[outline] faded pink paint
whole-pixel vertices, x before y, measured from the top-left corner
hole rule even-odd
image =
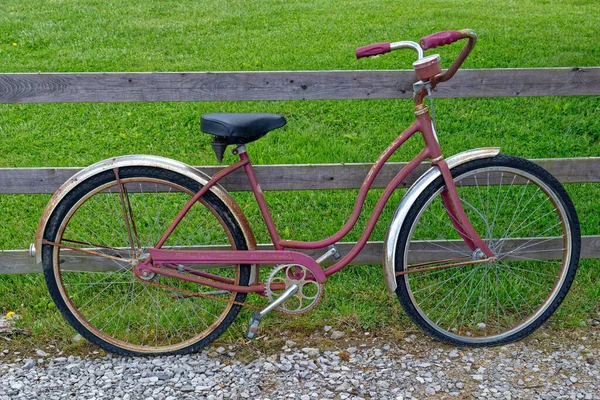
[[[284,249],[280,243],[280,238],[269,210],[267,204],[248,156],[247,153],[240,153],[240,159],[247,161],[244,167],[245,172],[247,176],[257,203],[258,203],[261,214],[266,225],[273,244],[276,250]]]
[[[213,186],[221,179],[226,176],[245,165],[249,160],[241,160],[221,170],[214,175],[204,187],[189,200],[178,214],[162,236],[155,247],[160,249],[183,218],[195,203]]]
[[[349,219],[339,231],[329,238],[313,242],[281,240],[247,153],[243,152],[239,154],[240,160],[220,171],[196,194],[186,204],[163,235],[155,248],[148,249],[150,257],[135,268],[138,274],[143,270],[220,289],[246,293],[253,292],[263,292],[265,288],[264,283],[250,286],[233,285],[231,280],[224,280],[212,274],[200,271],[187,271],[188,275],[176,271],[172,265],[183,264],[277,264],[286,263],[302,265],[309,269],[317,282],[324,283],[327,276],[337,272],[352,261],[365,246],[389,198],[406,177],[427,158],[435,159],[443,156],[433,129],[429,113],[418,115],[416,121],[393,141],[379,157],[365,178]],[[196,201],[222,178],[243,167],[276,250],[268,250],[192,251],[161,249],[166,240]],[[356,224],[363,208],[367,194],[376,177],[393,153],[418,131],[422,134],[426,147],[400,171],[396,175],[386,187],[373,210],[366,226],[355,246],[340,260],[323,271],[313,258],[301,253],[283,249],[320,249],[333,244],[345,237]],[[490,258],[493,254],[476,232],[470,223],[463,209],[446,162],[442,159],[436,163],[441,172],[448,189],[443,194],[444,204],[454,225],[470,248],[474,251],[478,246]]]
[[[253,292],[263,293],[266,285],[262,283],[246,286],[233,285],[233,280],[214,275],[210,273],[191,269],[181,272],[173,265],[184,264],[216,265],[221,264],[297,264],[308,268],[317,282],[324,283],[328,276],[338,271],[351,262],[365,246],[389,198],[406,177],[428,158],[436,161],[434,163],[440,170],[447,189],[442,194],[443,203],[453,224],[468,246],[473,250],[479,248],[489,257],[495,256],[474,229],[464,211],[448,166],[443,158],[439,143],[435,135],[429,113],[425,112],[416,117],[416,121],[396,138],[381,154],[363,181],[350,217],[337,233],[328,238],[319,241],[309,242],[280,239],[277,230],[248,155],[245,151],[239,154],[240,160],[215,174],[204,187],[189,200],[167,229],[155,247],[148,249],[150,256],[134,268],[137,274],[147,271],[224,290],[246,293]],[[243,167],[274,246],[276,250],[231,250],[227,251],[211,250],[204,251],[194,250],[190,251],[163,249],[161,247],[194,204],[221,179]],[[363,208],[367,194],[379,172],[394,152],[418,131],[422,134],[426,147],[403,168],[399,171],[386,187],[373,210],[368,222],[355,246],[339,261],[324,271],[313,258],[301,253],[284,249],[320,249],[336,243],[346,236],[356,224]],[[445,31],[421,39],[421,46],[425,49],[452,43],[464,37],[459,31]],[[389,43],[381,43],[357,49],[357,57],[380,54],[390,51]],[[416,104],[421,105],[420,97],[415,97]],[[275,285],[278,289],[285,289]]]
[[[329,246],[337,242],[347,235],[357,222],[361,212],[368,192],[373,182],[385,163],[398,148],[415,133],[421,129],[421,121],[416,121],[391,143],[379,157],[367,175],[360,188],[359,194],[350,217],[346,223],[337,233],[326,239],[314,242],[307,242],[288,240],[283,240],[279,243],[285,248],[308,249],[317,249]],[[403,171],[408,167],[404,166]],[[393,181],[388,186],[393,185]],[[411,169],[407,174],[413,171]]]

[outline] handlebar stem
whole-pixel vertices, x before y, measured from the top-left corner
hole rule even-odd
[[[424,58],[424,54],[423,50],[419,44],[411,41],[400,41],[398,42],[390,43],[390,47],[392,51],[393,50],[404,48],[411,48],[417,51],[418,55],[418,59]]]

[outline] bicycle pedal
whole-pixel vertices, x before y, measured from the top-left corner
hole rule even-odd
[[[247,331],[247,338],[249,339],[253,339],[260,331],[259,323],[260,324],[262,317],[262,316],[260,312],[254,312],[251,317]]]
[[[323,263],[326,259],[332,256],[334,260],[337,260],[341,258],[341,256],[337,249],[336,249],[334,245],[330,245],[327,252],[325,253],[315,261],[319,264]]]
[[[337,249],[333,246],[331,246],[331,249],[333,249],[333,256],[334,260],[339,260],[341,257],[341,255]]]

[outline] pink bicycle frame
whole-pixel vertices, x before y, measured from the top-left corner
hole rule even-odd
[[[448,166],[443,157],[427,108],[422,112],[416,112],[416,121],[396,138],[379,157],[369,172],[362,184],[350,218],[336,234],[320,241],[308,242],[281,239],[278,233],[248,155],[243,147],[238,148],[240,160],[215,174],[204,187],[190,199],[164,233],[154,248],[149,249],[150,257],[135,267],[136,273],[150,272],[181,279],[222,290],[241,292],[264,292],[265,283],[259,283],[248,286],[235,285],[233,280],[208,273],[190,269],[186,270],[189,275],[178,272],[168,266],[184,263],[201,264],[265,264],[292,263],[302,265],[308,268],[317,282],[324,283],[327,276],[337,272],[352,261],[365,246],[387,202],[394,191],[411,172],[427,158],[439,169],[446,185],[446,189],[442,195],[444,205],[453,224],[465,242],[473,251],[478,248],[488,257],[495,256],[474,229],[468,219],[462,206]],[[266,225],[275,250],[194,250],[190,251],[161,249],[169,236],[191,208],[207,191],[224,177],[241,168],[244,169]],[[380,170],[395,151],[417,132],[421,132],[426,146],[418,155],[399,171],[387,186],[378,201],[359,240],[345,256],[324,271],[315,260],[305,254],[285,249],[320,249],[334,244],[346,236],[355,225],[363,208],[366,196]]]

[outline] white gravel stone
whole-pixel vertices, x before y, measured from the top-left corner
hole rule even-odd
[[[39,357],[47,357],[49,354],[42,350],[38,349],[36,351],[36,355]]]
[[[16,354],[0,351],[0,400],[48,399],[57,400],[67,397],[86,400],[117,399],[192,400],[259,399],[263,400],[378,399],[466,398],[489,399],[597,399],[600,392],[600,364],[597,360],[597,339],[591,331],[587,341],[575,340],[564,345],[549,336],[543,346],[537,346],[539,335],[524,343],[517,343],[498,348],[462,349],[463,357],[457,349],[442,349],[438,344],[416,336],[410,345],[402,341],[387,343],[379,337],[365,338],[346,350],[305,347],[310,341],[300,341],[293,349],[288,346],[281,352],[249,361],[237,360],[226,355],[240,350],[234,346],[225,346],[221,354],[210,349],[216,356],[211,358],[208,351],[186,356],[145,358],[125,358],[114,356],[84,359],[52,350],[56,358],[48,357],[42,366],[26,356],[30,353]]]
[[[333,330],[330,336],[330,338],[333,340],[338,340],[344,337],[345,335],[345,333],[341,331]]]
[[[308,355],[310,357],[316,356],[319,355],[320,351],[318,348],[314,348],[306,347],[301,349],[303,350],[302,351]]]
[[[382,380],[377,382],[377,386],[381,389],[386,390],[390,387],[390,384],[386,381]]]
[[[74,342],[79,342],[83,340],[83,337],[79,334],[75,334],[77,335],[73,336],[71,340]]]

